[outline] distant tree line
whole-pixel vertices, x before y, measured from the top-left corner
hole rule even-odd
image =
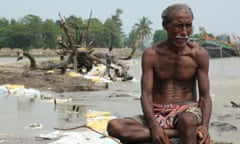
[[[94,39],[96,39],[94,43],[94,47],[109,47],[110,45],[116,48],[128,47],[130,48],[134,46],[136,40],[141,40],[139,47],[144,49],[148,44],[157,42],[158,41],[166,39],[167,35],[164,30],[156,30],[153,34],[151,26],[152,22],[146,17],[142,17],[137,23],[133,24],[132,29],[127,36],[122,29],[122,22],[120,17],[122,10],[118,8],[114,14],[103,22],[96,18],[83,19],[74,15],[65,18],[67,26],[71,29],[71,33],[75,42],[82,42],[84,37],[85,42],[88,43]],[[57,19],[56,21],[49,19],[43,21],[39,16],[33,15],[28,15],[18,20],[13,19],[9,20],[5,18],[0,18],[0,48],[8,47],[11,48],[20,48],[24,50],[28,50],[34,48],[46,48],[55,49],[59,47],[57,41],[59,38],[63,39],[65,38],[64,33]],[[86,29],[87,25],[89,28],[86,34]]]

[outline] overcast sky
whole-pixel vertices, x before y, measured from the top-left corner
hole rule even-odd
[[[147,17],[154,23],[150,26],[154,29],[152,30],[162,29],[161,22],[161,11],[165,8],[170,4],[175,3],[185,3],[189,5],[192,9],[195,17],[193,24],[194,24],[194,33],[198,32],[199,26],[203,26],[208,33],[212,33],[216,35],[225,33],[228,34],[233,34],[240,35],[240,0],[177,0],[179,1],[171,0],[0,0],[1,4],[0,13],[0,18],[4,17],[8,19],[18,19],[29,14],[32,14],[38,16],[44,20],[47,19],[51,19],[55,20],[59,19],[58,15],[59,11],[63,16],[67,17],[71,15],[75,15],[84,19],[87,19],[91,10],[93,11],[92,17],[97,18],[103,22],[112,15],[115,14],[116,9],[119,8],[123,10],[123,14],[119,16],[122,21],[124,32],[128,33],[132,28],[133,25],[138,22],[143,16]]]

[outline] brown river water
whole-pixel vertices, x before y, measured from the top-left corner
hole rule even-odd
[[[140,58],[129,61],[130,66],[129,74],[134,76],[134,80],[125,82],[119,81],[113,83],[109,83],[109,87],[107,90],[90,92],[74,92],[58,94],[50,92],[40,92],[48,95],[52,95],[60,97],[63,96],[73,100],[63,104],[54,105],[53,103],[38,99],[31,99],[26,97],[16,96],[10,96],[0,95],[0,140],[7,142],[8,139],[27,138],[33,138],[42,133],[54,131],[54,127],[62,128],[79,126],[80,125],[85,124],[84,114],[86,114],[89,110],[106,111],[110,112],[113,116],[131,116],[141,112],[139,97],[140,95],[140,77],[141,73],[140,62]],[[210,92],[213,102],[213,110],[210,129],[211,136],[214,141],[231,142],[236,144],[240,143],[238,140],[240,136],[240,108],[233,108],[230,101],[234,101],[240,105],[240,57],[231,57],[233,58],[211,59],[210,62],[210,68],[209,72],[210,80]],[[26,129],[26,126],[32,123],[38,123],[42,124],[42,129]],[[0,58],[0,64],[15,62],[15,58],[10,58]],[[78,108],[77,113],[68,113],[72,111],[74,106]],[[232,126],[238,130],[234,130],[228,128]]]

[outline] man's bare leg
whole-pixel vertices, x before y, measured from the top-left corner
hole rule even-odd
[[[124,143],[131,142],[131,143],[138,142],[151,142],[151,137],[149,129],[147,126],[141,124],[135,120],[130,118],[125,118],[121,119],[114,119],[110,121],[108,125],[108,129],[107,129],[110,136],[117,138],[122,142]],[[168,138],[174,137],[178,137],[178,131],[174,129],[164,129],[165,133],[170,137]]]
[[[109,122],[108,125],[107,129],[110,136],[118,138],[120,141],[124,142],[128,141],[129,142],[146,142],[151,141],[151,138],[149,129],[145,126],[136,121],[136,120],[128,118],[123,118],[121,119],[114,119]]]
[[[185,113],[183,113],[179,116],[178,125],[177,123],[177,128],[179,132],[180,139],[182,144],[197,144],[197,136],[196,132],[197,124],[197,119],[195,115],[189,112]]]

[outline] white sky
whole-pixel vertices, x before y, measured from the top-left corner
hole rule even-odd
[[[147,17],[154,23],[150,26],[154,29],[152,30],[162,29],[161,22],[161,13],[169,4],[176,3],[185,3],[189,5],[192,9],[195,17],[193,24],[194,24],[194,33],[198,32],[199,26],[203,26],[208,33],[219,34],[233,34],[240,35],[240,1],[238,0],[170,0],[0,0],[1,4],[0,13],[0,18],[4,17],[8,19],[18,19],[30,14],[38,16],[44,20],[47,19],[52,19],[56,20],[59,19],[58,15],[59,11],[63,16],[67,17],[71,15],[75,15],[84,19],[87,19],[91,10],[93,11],[93,17],[97,18],[103,22],[112,15],[115,14],[116,9],[119,8],[123,10],[123,14],[119,16],[122,21],[123,25],[123,29],[126,34],[131,30],[133,25],[138,22],[143,16]]]

